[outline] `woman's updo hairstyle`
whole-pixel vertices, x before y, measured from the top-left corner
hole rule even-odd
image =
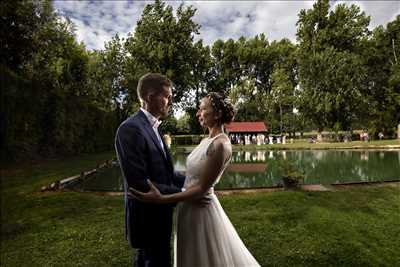
[[[222,115],[221,119],[220,120],[221,124],[230,123],[233,119],[235,114],[233,105],[230,102],[222,93],[216,92],[211,92],[206,95],[209,99],[213,108],[215,112],[221,111]]]

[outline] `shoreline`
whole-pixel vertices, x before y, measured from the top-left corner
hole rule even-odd
[[[232,151],[243,151],[266,150],[400,150],[400,140],[391,140],[390,144],[381,144],[380,145],[380,141],[374,141],[378,143],[370,142],[366,143],[358,141],[351,142],[347,143],[315,143],[299,142],[290,144],[273,144],[257,145],[253,144],[249,145],[232,145]],[[196,145],[188,145],[186,146],[174,146],[170,149],[173,151],[184,152],[191,152]]]
[[[400,189],[400,180],[393,180],[391,181],[367,182],[356,182],[352,183],[332,184],[326,185],[318,184],[314,184],[300,185],[299,189],[291,190],[286,190],[282,187],[274,187],[252,188],[225,189],[214,190],[217,196],[245,195],[254,194],[266,193],[281,192],[291,192],[295,191],[302,192],[333,192],[346,190],[356,188],[391,187]],[[125,192],[101,191],[82,191],[66,190],[64,189],[59,192],[70,192],[85,193],[89,193],[101,196],[122,196]]]
[[[379,145],[357,146],[330,146],[329,143],[325,144],[317,144],[319,145],[314,147],[310,146],[301,146],[290,144],[286,144],[262,145],[258,146],[254,145],[232,145],[232,152],[242,151],[246,151],[269,150],[354,150],[358,151],[361,150],[365,150],[374,151],[372,150],[381,151],[396,151],[400,150],[400,145]],[[174,152],[179,152],[190,153],[196,146],[178,146],[170,149]]]

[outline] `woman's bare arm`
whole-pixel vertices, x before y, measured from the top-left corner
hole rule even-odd
[[[183,192],[166,195],[162,195],[154,185],[149,181],[148,181],[151,188],[149,192],[143,193],[133,189],[131,191],[136,198],[141,201],[155,203],[173,203],[183,201],[189,201],[201,198],[206,194],[218,177],[226,161],[230,158],[231,152],[231,148],[226,143],[225,138],[217,138],[210,145],[207,152],[207,157],[204,169],[199,180],[199,182],[189,187]]]

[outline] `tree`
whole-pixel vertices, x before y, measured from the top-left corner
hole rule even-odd
[[[190,80],[190,84],[188,89],[183,96],[181,101],[181,105],[184,109],[191,108],[198,108],[200,103],[201,98],[205,95],[208,91],[214,89],[210,85],[210,77],[212,80],[213,72],[213,64],[210,52],[210,46],[204,46],[202,40],[200,40],[195,43],[193,48],[193,52],[191,56],[191,62],[192,68],[191,72],[192,76]]]
[[[231,89],[229,95],[232,101],[236,106],[238,111],[235,120],[256,121],[262,120],[266,122],[271,130],[275,132],[289,131],[289,125],[294,125],[288,121],[293,120],[294,94],[294,89],[297,83],[296,76],[296,61],[294,56],[296,47],[287,39],[284,39],[279,42],[275,41],[270,44],[263,34],[247,40],[243,37],[236,43],[237,49],[236,53],[240,68],[239,67],[240,78],[235,83]]]
[[[297,86],[297,64],[295,56],[296,50],[296,46],[291,43],[289,39],[283,39],[280,41],[276,41],[272,42],[270,48],[273,61],[273,72],[270,77],[271,87],[270,96],[266,98],[267,102],[264,104],[268,105],[270,110],[268,118],[270,121],[274,121],[274,118],[279,118],[279,133],[285,132],[294,133],[295,131],[294,115],[293,111],[296,106],[296,101],[295,89]]]
[[[265,120],[265,113],[262,111],[264,110],[262,104],[263,98],[263,94],[258,94],[255,78],[249,78],[251,79],[244,80],[239,84],[235,85],[230,91],[229,98],[232,103],[236,109],[235,121],[254,121]]]
[[[217,91],[228,92],[241,78],[241,69],[239,64],[237,52],[238,48],[238,44],[232,39],[230,39],[225,42],[221,40],[217,40],[212,46],[211,50],[211,54],[214,64],[214,69],[212,77],[209,78],[213,79],[209,82],[212,91]]]
[[[191,133],[190,130],[190,122],[191,118],[189,114],[187,113],[184,114],[184,115],[180,117],[177,121],[177,132],[180,134],[187,134]]]
[[[398,40],[400,39],[400,16],[397,16],[395,20],[387,24],[386,28],[379,26],[373,30],[372,38],[364,43],[365,49],[363,55],[367,70],[367,78],[365,82],[367,104],[362,115],[361,120],[362,124],[366,126],[376,135],[381,131],[385,132],[385,136],[389,136],[393,135],[396,126],[400,119],[400,102],[399,100],[400,90],[399,86],[400,82],[399,76],[400,63],[398,57],[400,53],[400,44]]]
[[[248,120],[252,121],[265,120],[268,110],[265,109],[264,103],[270,92],[270,76],[273,64],[268,42],[263,34],[249,39],[242,37],[236,42],[229,40],[225,43],[220,40],[214,43],[212,53],[216,68],[215,74],[220,74],[216,81],[220,86],[230,97],[232,102],[236,105],[237,113],[234,120]]]
[[[156,0],[153,4],[150,4],[145,7],[141,17],[137,23],[134,33],[129,35],[126,42],[125,47],[129,57],[127,61],[127,70],[134,75],[128,79],[129,87],[135,89],[138,79],[144,74],[148,72],[158,72],[164,74],[174,82],[174,101],[178,104],[186,91],[193,83],[193,77],[191,61],[195,49],[193,43],[194,36],[199,33],[199,25],[193,22],[192,18],[196,10],[190,6],[185,8],[183,4],[179,6],[174,17],[172,6],[167,5],[160,0]]]
[[[105,43],[105,49],[99,51],[95,50],[90,53],[90,57],[88,87],[93,89],[95,101],[97,106],[109,112],[113,112],[116,117],[116,123],[118,124],[133,112],[131,102],[138,102],[137,99],[136,92],[130,96],[128,93],[127,76],[130,76],[126,71],[126,54],[124,48],[124,40],[119,38],[117,33],[110,42]]]
[[[272,103],[270,104],[274,104],[279,108],[280,128],[279,126],[280,133],[290,131],[290,124],[291,124],[294,105],[294,88],[290,81],[290,79],[287,73],[284,69],[280,68],[276,68],[273,73],[271,79],[272,77],[273,84],[271,93]]]
[[[363,85],[366,78],[366,70],[361,51],[363,40],[367,39],[369,35],[368,27],[370,19],[356,5],[347,6],[339,3],[333,11],[329,12],[329,0],[318,0],[310,10],[301,10],[298,22],[297,38],[299,42],[298,59],[301,96],[300,112],[317,125],[319,132],[325,128],[339,130],[350,130],[357,119],[359,107],[364,105],[365,90]]]
[[[2,115],[1,124],[1,143],[2,159],[34,158],[40,156],[48,157],[98,151],[112,148],[112,142],[115,129],[115,121],[110,110],[103,103],[110,103],[113,99],[100,101],[100,96],[104,98],[92,80],[92,73],[99,73],[99,65],[91,64],[99,59],[95,53],[88,53],[84,45],[77,42],[74,32],[74,25],[68,20],[61,20],[54,11],[50,1],[33,1],[7,1],[2,4],[1,14],[2,26],[5,37],[2,41],[2,61],[0,67],[2,80],[1,111]]]
[[[239,55],[239,59],[241,67],[244,71],[244,75],[249,78],[255,79],[255,84],[257,88],[257,94],[263,95],[264,97],[269,95],[272,88],[271,76],[273,72],[273,67],[277,59],[272,46],[277,42],[274,42],[271,45],[263,33],[254,37],[249,39],[245,43],[243,38],[240,38],[238,42],[242,44],[241,50],[238,51]]]
[[[178,130],[178,124],[179,120],[176,119],[173,114],[170,114],[162,123],[160,126],[162,133],[167,134],[176,134]]]
[[[0,56],[2,64],[9,67],[13,71],[19,73],[24,62],[30,61],[36,50],[38,48],[37,43],[45,40],[40,40],[37,38],[37,34],[43,26],[55,19],[55,15],[52,9],[51,1],[49,0],[39,1],[32,0],[28,1],[3,1],[1,4],[0,14],[1,36],[0,35],[1,45]]]

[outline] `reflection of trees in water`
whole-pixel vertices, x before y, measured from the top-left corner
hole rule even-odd
[[[400,153],[399,151],[318,151],[304,151],[301,156],[295,156],[301,151],[296,151],[291,155],[297,166],[306,173],[305,182],[316,182],[321,179],[321,183],[330,183],[354,181],[373,181],[399,179],[400,165],[396,163],[396,154]]]
[[[185,153],[177,153],[177,152],[173,154],[174,163],[174,167],[176,171],[185,171],[186,169],[186,159],[189,154]]]
[[[344,155],[344,151],[321,151],[304,151],[301,157],[296,157],[296,153],[297,154],[301,152],[294,152],[295,155],[292,155],[292,159],[296,164],[305,174],[305,183],[317,183],[321,184],[334,183],[349,175],[349,170],[353,169],[353,154],[349,155]],[[345,156],[348,160],[343,160]]]
[[[379,181],[396,179],[400,179],[400,151],[363,151],[345,150],[341,151],[333,150],[303,150],[301,151],[240,151],[233,155],[232,164],[239,163],[247,163],[266,162],[267,167],[265,171],[256,173],[234,172],[226,172],[220,182],[219,188],[228,187],[249,187],[272,186],[281,183],[281,174],[278,169],[277,162],[282,159],[292,161],[297,167],[301,171],[305,174],[304,182],[307,184],[329,184],[343,182],[372,181]]]
[[[283,157],[285,160],[287,156],[287,151],[285,150],[280,151],[272,150],[268,151],[264,150],[258,150],[254,151],[237,151],[232,153],[232,158],[231,163],[256,162],[264,162],[268,160],[269,159],[273,159],[277,157]]]
[[[269,155],[269,151],[262,151],[248,152],[247,150],[247,158],[252,160],[246,161],[240,161],[240,158],[246,159],[246,153],[238,153],[239,157],[236,157],[237,163],[231,162],[232,167],[227,169],[224,173],[222,178],[219,183],[216,187],[219,188],[250,188],[271,186],[275,186],[281,183],[281,179],[279,174],[277,172],[277,162],[275,161],[270,162],[266,156]],[[265,168],[260,168],[259,164],[265,164]],[[239,165],[245,165],[248,167],[245,168]],[[236,171],[229,171],[233,169]],[[253,170],[250,169],[254,166]]]
[[[265,162],[266,158],[266,152],[268,151],[260,150],[258,151],[241,151],[233,152],[232,154],[232,158],[231,163],[244,163],[244,162],[248,163],[255,162]]]
[[[304,182],[307,184],[329,184],[339,182],[362,181],[370,181],[400,179],[400,151],[358,151],[352,150],[336,151],[331,150],[275,151],[269,151],[262,150],[258,151],[239,151],[233,153],[230,167],[225,172],[216,188],[232,188],[255,187],[275,186],[281,182],[281,173],[279,172],[278,165],[279,160],[285,159],[294,163],[305,175]],[[78,189],[86,190],[101,191],[105,190],[114,191],[123,191],[123,183],[119,166],[113,168],[107,169],[90,178],[80,182],[77,186]],[[186,169],[186,163],[187,153],[176,153],[174,156],[174,164],[176,169],[181,171]]]
[[[258,187],[273,186],[277,185],[280,181],[280,179],[272,175],[268,172],[264,173],[250,173],[236,172],[232,172],[227,171],[224,174],[219,183],[217,184],[216,188],[247,188],[252,187],[250,188]]]
[[[279,160],[284,159],[291,161],[305,174],[304,182],[307,184],[329,184],[343,182],[372,181],[379,181],[396,179],[400,179],[400,151],[393,151],[345,150],[341,151],[333,150],[304,150],[302,151],[253,151],[255,152],[243,151],[238,152],[234,156],[231,164],[240,163],[245,163],[266,162],[267,166],[266,171],[257,173],[231,172],[225,172],[224,176],[220,183],[219,187],[245,187],[274,186],[281,182],[281,173],[279,173],[277,164]]]

